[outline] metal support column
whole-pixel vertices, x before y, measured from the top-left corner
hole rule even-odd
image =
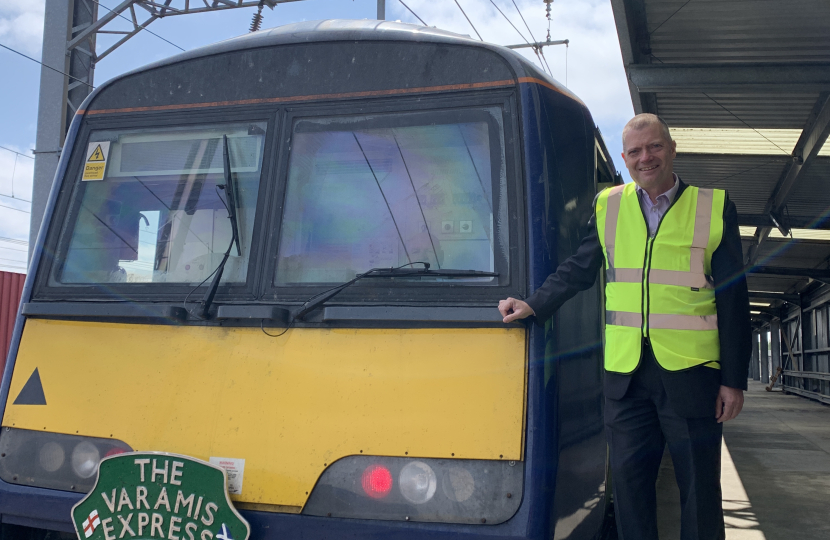
[[[380,20],[385,20],[385,0],[377,0],[377,19]]]
[[[760,380],[760,370],[759,349],[760,333],[757,331],[753,331],[752,336],[752,354],[749,373],[749,378],[758,381]]]
[[[68,81],[66,100],[66,113],[65,131],[85,98],[91,93],[94,76],[95,64],[97,60],[96,53],[96,33],[91,33],[80,39],[75,38],[84,30],[90,27],[97,21],[98,3],[94,0],[74,0],[72,18],[71,37],[75,44],[68,53],[69,61],[69,73],[73,78]]]
[[[781,350],[782,345],[780,333],[781,324],[779,319],[773,319],[770,324],[771,341],[770,345],[771,349],[771,374],[776,374],[779,367],[783,368]]]
[[[768,328],[762,328],[760,335],[760,379],[761,383],[767,385],[770,379],[769,353]]]
[[[66,131],[66,97],[68,85],[68,78],[46,67],[41,67],[33,188],[30,222],[29,259],[33,249],[57,167]],[[67,53],[66,44],[71,36],[72,24],[73,2],[64,0],[46,0],[43,38],[42,63],[67,74],[71,59]]]

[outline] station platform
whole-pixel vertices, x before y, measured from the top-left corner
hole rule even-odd
[[[830,535],[830,406],[798,396],[786,395],[779,389],[767,392],[761,383],[750,380],[743,410],[737,418],[725,424],[722,464],[722,481],[727,540],[827,540]],[[665,454],[658,481],[658,525],[661,540],[680,539],[680,520],[679,495],[670,458]]]

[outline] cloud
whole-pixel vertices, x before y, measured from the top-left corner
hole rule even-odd
[[[0,40],[3,44],[36,58],[40,57],[42,44],[44,13],[44,0],[27,0],[22,2],[18,0],[0,0]]]
[[[570,39],[570,46],[549,46],[544,48],[544,56],[555,80],[565,84],[586,103],[601,131],[618,168],[622,166],[620,138],[623,126],[634,114],[621,56],[611,4],[606,0],[584,0],[577,2],[554,2],[551,6],[551,40]],[[502,45],[519,44],[532,39],[512,0],[493,0],[524,36],[523,39],[489,0],[458,0],[484,40]],[[406,4],[429,25],[477,38],[476,33],[453,1],[436,2],[432,0],[405,0]],[[544,3],[538,0],[515,0],[534,38],[538,41],[546,40],[548,26]],[[399,19],[404,22],[420,23],[396,0],[387,0],[387,17]],[[540,68],[542,63],[529,48],[517,50]]]

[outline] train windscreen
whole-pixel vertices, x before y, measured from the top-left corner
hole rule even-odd
[[[501,108],[482,108],[466,110],[297,119],[293,124],[286,192],[275,284],[343,282],[371,268],[386,268],[426,262],[434,269],[495,271],[497,264],[506,272],[507,223],[505,197],[506,189]],[[469,277],[467,281],[496,282],[495,278]]]
[[[232,233],[228,215],[223,162],[223,134],[228,137],[229,160],[236,191],[236,206],[241,252],[232,251],[223,276],[222,282],[245,283],[260,179],[266,123],[256,122],[187,127],[93,131],[89,139],[86,166],[81,168],[81,180],[75,193],[70,220],[68,247],[63,264],[53,280],[65,284],[102,283],[170,283],[199,284],[213,273],[228,248]],[[95,172],[96,158],[101,164],[100,174]]]

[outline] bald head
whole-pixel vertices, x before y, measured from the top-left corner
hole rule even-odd
[[[635,116],[626,124],[623,130],[622,135],[623,150],[625,151],[626,147],[626,137],[629,131],[635,130],[638,131],[653,126],[658,126],[660,129],[663,136],[667,142],[671,142],[672,140],[668,126],[665,121],[656,115],[649,113],[643,113]]]

